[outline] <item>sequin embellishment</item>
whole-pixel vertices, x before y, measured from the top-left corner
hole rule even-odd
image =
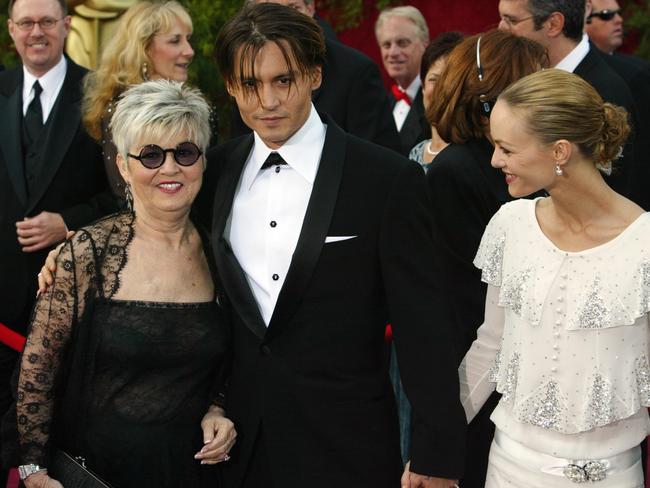
[[[511,308],[517,315],[521,316],[524,299],[526,295],[526,290],[528,286],[531,273],[531,269],[525,269],[509,277],[504,281],[500,295],[500,305]]]
[[[640,401],[643,406],[650,406],[650,368],[646,356],[643,355],[636,360],[635,368],[636,380]]]
[[[558,384],[555,382],[549,382],[546,388],[546,392],[540,397],[533,400],[534,404],[529,407],[529,423],[540,427],[546,429],[560,430],[560,405]]]
[[[511,357],[507,367],[505,379],[505,383],[500,390],[502,394],[502,400],[506,403],[510,402],[513,399],[517,384],[519,370],[520,358],[519,353],[513,353],[512,357]]]
[[[596,278],[593,283],[581,310],[578,316],[578,327],[593,329],[607,327],[611,323],[612,317],[611,312],[607,306],[601,292],[602,288],[600,283],[600,279]]]
[[[611,386],[600,374],[596,374],[592,383],[589,395],[588,413],[590,422],[592,427],[607,425],[616,419],[613,406],[613,394]]]
[[[482,280],[487,283],[495,285],[500,285],[503,256],[505,241],[505,235],[501,234],[498,238],[488,244],[489,248],[483,253],[482,266],[480,266],[482,270]]]

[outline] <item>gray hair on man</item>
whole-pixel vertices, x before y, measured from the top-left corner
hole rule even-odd
[[[210,106],[199,90],[178,82],[161,79],[142,83],[132,86],[121,95],[116,105],[110,125],[114,142],[118,152],[126,162],[129,149],[137,144],[148,143],[148,139],[160,140],[184,134],[204,152],[210,140]]]
[[[420,38],[427,44],[429,40],[429,31],[427,23],[421,12],[416,7],[410,6],[400,6],[396,7],[390,8],[381,11],[377,19],[375,26],[375,33],[376,35],[386,20],[391,17],[401,17],[409,20],[416,26]]]

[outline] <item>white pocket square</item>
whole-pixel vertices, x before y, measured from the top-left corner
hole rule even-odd
[[[352,236],[327,236],[325,240],[325,243],[339,242],[340,241],[349,240],[357,237],[359,236],[354,235]]]

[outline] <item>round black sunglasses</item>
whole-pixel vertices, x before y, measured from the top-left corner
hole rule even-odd
[[[143,166],[149,169],[156,169],[163,165],[166,157],[166,153],[171,152],[176,162],[182,166],[191,166],[198,160],[202,153],[198,146],[192,142],[188,141],[179,144],[174,148],[170,148],[164,149],[157,145],[153,144],[145,145],[141,150],[139,155],[127,154],[130,157],[140,161]]]

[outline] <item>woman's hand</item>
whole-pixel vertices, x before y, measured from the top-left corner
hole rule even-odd
[[[65,243],[65,241],[50,251],[47,256],[44,264],[37,276],[38,278],[38,287],[37,296],[48,291],[49,287],[51,287],[54,281],[54,277],[56,272],[56,259],[61,249]],[[71,238],[76,233],[73,231],[69,231],[66,235],[66,240]]]
[[[64,488],[62,484],[56,480],[49,477],[46,470],[41,470],[27,477],[23,482],[26,488]]]
[[[201,464],[216,464],[230,459],[228,453],[234,444],[237,434],[235,430],[233,422],[224,416],[225,414],[224,410],[216,405],[212,405],[202,419],[201,426],[203,431],[204,447],[195,455],[195,459],[201,460]]]

